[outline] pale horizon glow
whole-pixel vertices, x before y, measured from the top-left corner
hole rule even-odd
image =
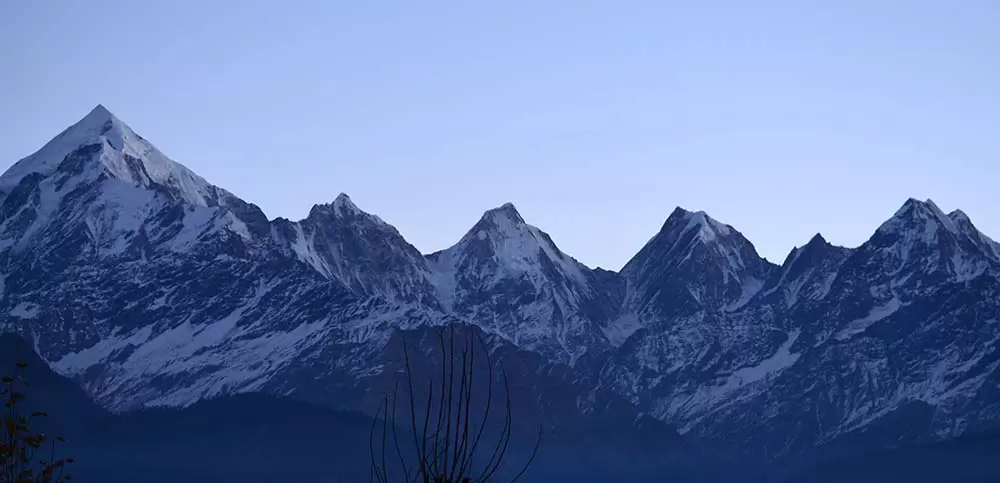
[[[330,202],[343,191],[360,207],[392,224],[417,248],[427,254],[453,245],[487,210],[512,201],[527,222],[549,233],[561,250],[589,266],[618,270],[654,234],[675,207],[704,212],[744,233],[761,254],[776,264],[818,232],[836,245],[858,247],[909,198],[931,199],[946,212],[961,208],[986,235],[1000,239],[1000,113],[1000,3],[989,1],[710,2],[691,5],[661,1],[464,3],[460,2],[207,2],[41,1],[0,3],[0,171],[28,155],[100,103],[166,154],[211,182],[262,208],[269,218],[303,219],[314,204]]]

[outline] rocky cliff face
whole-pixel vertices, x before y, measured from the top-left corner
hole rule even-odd
[[[1000,277],[1000,246],[980,232],[962,212],[943,214],[931,201],[910,200],[865,243],[855,249],[831,246],[819,234],[777,266],[763,259],[737,230],[700,212],[675,209],[661,229],[619,273],[590,269],[561,251],[546,233],[527,223],[510,203],[490,211],[452,248],[424,256],[391,225],[355,206],[346,195],[314,208],[304,221],[270,220],[255,206],[208,182],[167,157],[101,106],[41,149],[0,175],[0,326],[31,335],[39,353],[60,372],[78,379],[94,398],[112,410],[149,405],[185,405],[218,394],[266,391],[331,403],[362,404],[366,387],[392,360],[390,339],[401,330],[452,323],[475,324],[507,354],[531,361],[522,372],[538,374],[531,392],[545,393],[543,381],[560,380],[558,411],[592,411],[602,406],[654,416],[702,439],[754,444],[770,455],[876,432],[882,439],[947,437],[1000,422]]]

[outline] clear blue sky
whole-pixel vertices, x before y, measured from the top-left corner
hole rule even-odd
[[[527,220],[550,233],[560,248],[589,265],[618,269],[656,231],[675,206],[704,211],[742,231],[768,259],[779,261],[818,231],[834,243],[855,246],[864,240],[909,197],[932,198],[946,211],[961,207],[985,233],[1000,239],[1000,3],[994,0],[643,2],[520,1],[488,2],[182,1],[0,1],[0,167],[31,153],[100,102],[171,157],[261,208],[271,217],[303,218],[311,206],[347,191],[358,205],[392,223],[418,248],[428,253],[451,245],[488,209],[512,200]]]

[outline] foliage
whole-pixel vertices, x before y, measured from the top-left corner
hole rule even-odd
[[[65,439],[61,436],[50,439],[42,432],[33,432],[30,428],[34,421],[48,416],[45,412],[33,412],[27,415],[23,409],[25,397],[25,390],[29,385],[21,373],[28,363],[17,362],[13,375],[2,377],[2,391],[0,391],[0,400],[5,401],[2,434],[0,434],[0,483],[62,483],[70,480],[72,476],[65,474],[66,466],[73,463],[73,458],[55,459],[55,448],[57,443],[64,443]],[[49,450],[47,459],[40,458],[45,449]]]
[[[408,414],[397,417],[398,386],[384,396],[371,430],[370,440],[372,479],[378,483],[401,481],[408,483],[480,483],[490,481],[501,468],[510,446],[513,424],[510,393],[506,372],[501,360],[496,366],[503,388],[503,420],[498,437],[493,444],[486,444],[484,437],[494,403],[494,366],[482,338],[467,327],[463,334],[456,334],[455,326],[437,330],[440,353],[440,379],[428,377],[425,403],[421,410],[415,392],[415,377],[405,338],[401,341],[406,372]],[[477,346],[482,347],[487,371],[485,398],[474,405]],[[390,465],[387,459],[387,447],[391,438],[399,463],[399,477],[390,479]],[[525,473],[536,455],[541,439],[540,433],[527,462],[509,482],[514,483]],[[406,424],[408,419],[407,435],[399,436],[397,427]],[[456,353],[456,340],[462,345]]]

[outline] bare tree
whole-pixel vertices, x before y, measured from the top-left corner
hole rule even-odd
[[[416,379],[405,338],[402,343],[406,382],[406,413],[398,415],[399,383],[395,382],[392,389],[383,397],[371,429],[370,440],[372,481],[379,483],[402,481],[409,483],[484,483],[497,476],[507,456],[513,431],[513,423],[510,392],[506,372],[501,360],[494,366],[489,350],[480,336],[470,328],[463,328],[459,335],[454,325],[437,330],[440,353],[440,378],[427,377],[426,399],[422,407],[415,391],[420,384]],[[502,422],[494,441],[488,444],[485,437],[494,401],[494,368],[502,384]],[[481,347],[486,371],[485,398],[477,401],[473,391],[481,387],[476,384],[477,347]],[[540,430],[532,451],[519,472],[507,481],[514,483],[522,477],[537,454],[541,439]],[[398,462],[397,470],[389,471],[397,462],[390,463],[389,449],[390,439]],[[459,338],[461,343],[458,352],[455,345]]]

